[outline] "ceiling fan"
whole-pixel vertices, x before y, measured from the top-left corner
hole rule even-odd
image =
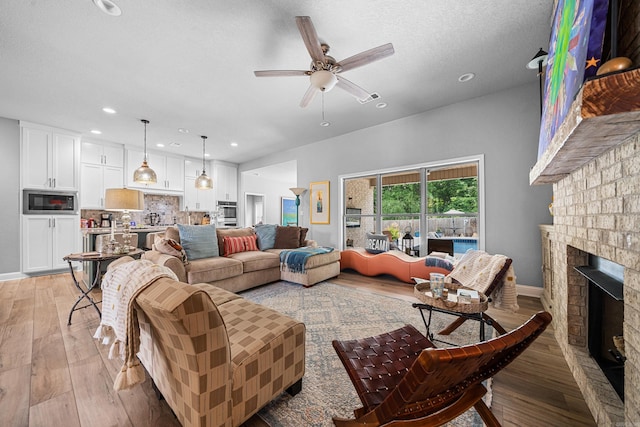
[[[331,90],[335,86],[341,88],[356,98],[362,101],[370,97],[369,92],[341,76],[341,73],[390,56],[394,53],[393,45],[389,43],[367,50],[340,61],[336,61],[333,57],[327,55],[329,48],[328,44],[320,42],[310,17],[306,16],[296,16],[296,23],[300,32],[305,45],[312,59],[310,70],[272,70],[254,71],[255,76],[260,77],[305,76],[309,76],[311,83],[300,103],[300,107],[306,107],[313,99],[317,93]]]

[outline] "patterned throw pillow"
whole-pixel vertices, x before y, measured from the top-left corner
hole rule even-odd
[[[156,237],[153,246],[156,251],[176,257],[180,259],[185,265],[188,264],[188,259],[185,251],[183,247],[177,242],[173,239],[163,238]]]
[[[205,258],[215,257],[219,256],[218,242],[215,225],[189,225],[177,224],[180,237],[180,241],[190,261]]]
[[[366,236],[365,250],[370,253],[375,254],[386,252],[389,250],[389,240],[387,236],[383,234],[379,235],[370,233],[367,233]]]
[[[258,251],[256,239],[256,235],[249,235],[251,236],[224,237],[224,257],[235,253],[251,251]]]
[[[258,245],[260,250],[265,250],[274,248],[275,244],[276,234],[276,224],[258,224],[254,226],[257,237]]]

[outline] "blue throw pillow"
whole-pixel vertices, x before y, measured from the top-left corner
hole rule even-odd
[[[274,248],[275,244],[277,224],[255,224],[255,231],[257,236],[258,246],[260,250],[265,250]]]
[[[219,256],[219,252],[218,243],[215,225],[189,225],[177,224],[180,237],[180,242],[187,255],[187,259],[192,260]]]

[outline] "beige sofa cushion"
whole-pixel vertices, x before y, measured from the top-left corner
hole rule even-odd
[[[191,261],[186,267],[187,282],[193,284],[203,282],[212,282],[240,275],[244,272],[242,262],[230,258],[222,257],[215,257],[213,258],[205,258]]]
[[[271,268],[278,268],[280,263],[279,259],[279,255],[270,252],[254,251],[249,251],[245,252],[241,252],[230,255],[227,257],[239,261],[243,262],[243,272],[245,273],[254,271],[265,270]]]

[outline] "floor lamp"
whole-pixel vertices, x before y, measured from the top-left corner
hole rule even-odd
[[[123,225],[123,253],[128,253],[130,248],[130,242],[131,238],[130,229],[130,224],[131,220],[130,211],[140,211],[144,210],[144,195],[141,191],[123,188],[112,188],[105,191],[105,209],[122,212],[121,218]],[[112,234],[112,239],[115,237]]]
[[[547,65],[548,58],[548,54],[541,47],[534,57],[527,63],[526,68],[531,69],[538,69],[539,85],[540,109],[540,114],[542,117],[543,109],[543,82],[542,78],[543,74],[543,66]]]
[[[300,196],[307,190],[304,188],[295,187],[289,189],[293,192],[296,197],[295,203],[296,207],[296,226],[299,226],[299,221],[298,217],[300,201]]]

